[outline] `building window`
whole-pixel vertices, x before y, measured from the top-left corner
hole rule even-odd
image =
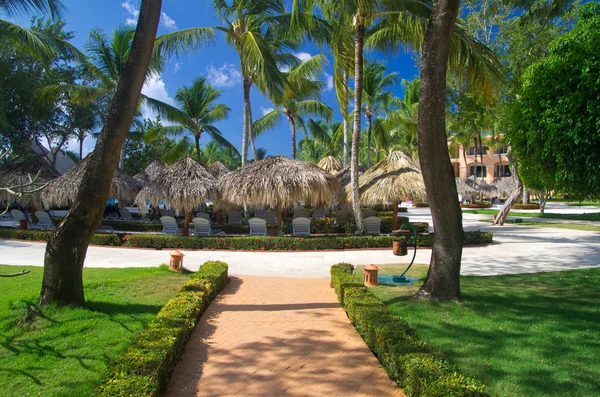
[[[508,147],[509,146],[505,145],[504,146],[497,148],[494,150],[494,154],[507,154],[508,152]]]
[[[510,177],[511,175],[510,169],[509,165],[503,164],[501,165],[497,165],[495,166],[494,177]]]
[[[470,166],[469,169],[469,176],[475,175],[477,178],[481,178],[486,176],[486,166],[482,166],[478,165],[476,171],[474,166]]]
[[[479,147],[477,147],[477,148],[473,146],[468,148],[467,153],[468,156],[479,155]],[[487,146],[483,146],[483,155],[487,155],[486,154],[489,149]]]

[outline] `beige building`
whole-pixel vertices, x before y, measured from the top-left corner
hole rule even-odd
[[[478,148],[472,146],[466,149],[466,153],[463,147],[459,145],[455,151],[450,150],[451,162],[454,169],[455,176],[462,178],[474,175],[478,178],[481,178],[483,173],[486,183],[490,183],[496,178],[501,176],[503,177],[510,176],[509,162],[507,155],[508,147],[506,146],[496,149],[491,149],[487,146],[483,146],[483,165],[482,163]],[[474,167],[477,161],[477,168]],[[477,160],[474,159],[476,154]]]

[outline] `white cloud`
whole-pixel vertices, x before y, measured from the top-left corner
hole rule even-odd
[[[142,89],[142,94],[152,98],[157,99],[161,101],[171,105],[175,105],[175,100],[171,97],[169,95],[164,82],[160,74],[154,74],[144,85]],[[145,118],[156,119],[157,113],[152,109],[145,104],[141,108],[142,118],[147,119]],[[168,122],[162,119],[163,125],[173,125]]]
[[[241,72],[232,64],[228,64],[224,63],[221,67],[216,67],[211,64],[206,67],[206,78],[213,86],[218,87],[231,87],[241,82],[242,78]]]
[[[300,52],[298,53],[294,53],[295,56],[302,62],[304,62],[309,59],[313,57],[312,56],[310,53],[304,52]]]
[[[128,0],[124,1],[126,2],[121,3],[121,7],[124,8],[128,16],[126,19],[125,23],[127,26],[136,27],[139,15],[139,9],[135,7],[133,3]],[[160,24],[168,30],[173,31],[177,29],[177,25],[175,21],[164,12],[161,12]]]
[[[325,89],[326,91],[330,91],[333,90],[334,86],[333,80],[333,76],[325,72],[324,71],[323,75],[325,78],[326,87]]]
[[[273,111],[275,109],[271,107],[270,108],[266,108],[261,106],[260,108],[263,116],[264,116],[269,113]]]
[[[136,26],[137,24],[137,20],[139,16],[139,10],[128,0],[122,3],[121,2],[121,7],[123,7],[129,16],[126,20],[125,24],[128,26]]]
[[[177,73],[183,63],[184,62],[176,62],[174,66],[174,73]]]
[[[161,12],[161,17],[160,21],[161,25],[167,29],[168,30],[173,31],[177,29],[177,26],[175,21],[164,12]]]

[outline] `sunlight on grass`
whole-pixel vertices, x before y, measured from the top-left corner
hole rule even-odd
[[[113,360],[117,359],[134,336],[153,319],[162,306],[177,293],[183,283],[189,279],[189,273],[181,274],[170,272],[166,267],[141,269],[84,269],[84,278],[86,306],[82,308],[63,308],[52,305],[39,308],[36,304],[40,290],[43,268],[6,266],[0,265],[0,273],[11,273],[30,268],[30,275],[0,279],[0,375],[4,381],[0,383],[0,396],[22,396],[29,395],[76,396],[90,395],[99,381],[102,373]]]
[[[371,290],[415,330],[418,336],[429,342],[437,349],[445,353],[447,357],[461,372],[474,377],[488,385],[491,396],[595,396],[600,388],[600,334],[600,269],[584,269],[570,271],[521,275],[482,277],[461,277],[462,301],[457,303],[434,303],[411,299],[421,283],[408,287],[379,286]],[[385,273],[396,274],[403,266],[385,265],[380,268]],[[428,266],[420,265],[415,268],[413,275],[424,276]]]

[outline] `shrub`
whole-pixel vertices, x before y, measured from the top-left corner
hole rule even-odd
[[[96,392],[99,396],[107,397],[118,396],[155,396],[161,394],[165,387],[186,343],[194,329],[197,322],[210,302],[227,283],[227,265],[222,262],[206,262],[182,288],[180,292],[163,307],[149,326],[140,333],[115,364],[113,368],[105,372],[102,383],[97,387]]]
[[[475,203],[466,204],[462,204],[461,202],[460,207],[463,208],[488,208],[490,207],[490,203],[488,202],[473,202]]]
[[[415,201],[414,206],[418,208],[422,208],[429,207],[429,203],[425,202],[416,202]]]
[[[6,238],[31,241],[42,241],[47,242],[53,232],[51,231],[45,231],[26,229],[0,228],[0,238]],[[114,246],[121,246],[122,244],[121,238],[116,234],[94,234],[90,243],[95,245]]]
[[[540,209],[540,204],[538,203],[531,203],[527,204],[520,203],[516,204],[515,204],[510,208],[515,209],[522,209],[529,210],[536,209]]]
[[[338,264],[331,268],[331,282],[353,325],[369,347],[377,357],[391,379],[397,382],[408,396],[426,396],[430,397],[455,396],[487,396],[484,391],[484,386],[472,379],[458,373],[437,353],[425,342],[417,338],[406,322],[396,316],[348,271],[353,267],[347,264]]]

